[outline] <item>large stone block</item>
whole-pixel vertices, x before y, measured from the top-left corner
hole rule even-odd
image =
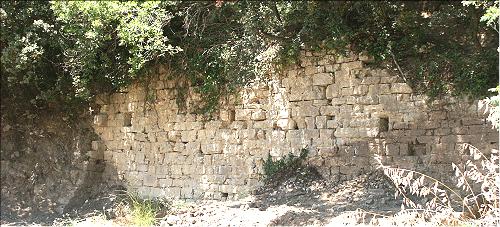
[[[412,93],[412,90],[410,86],[405,83],[392,83],[391,86],[391,92],[394,93]]]
[[[239,121],[244,120],[250,120],[252,111],[251,109],[236,109],[235,112],[235,120]]]
[[[265,120],[266,118],[266,112],[264,110],[258,109],[260,110],[254,110],[256,111],[252,112],[251,116],[251,120],[258,121]]]
[[[335,98],[340,96],[340,94],[341,88],[338,86],[334,84],[327,86],[326,91],[326,98],[329,99]]]
[[[292,108],[292,116],[295,117],[295,116],[302,117],[316,116],[319,115],[319,107],[316,107],[312,105],[306,105],[303,105],[295,107]]]
[[[276,126],[281,129],[284,130],[295,129],[297,126],[296,122],[292,119],[280,119],[276,121]]]
[[[320,86],[325,86],[333,83],[333,76],[329,73],[319,73],[313,75],[313,85]]]
[[[94,118],[93,123],[98,126],[105,127],[103,126],[107,126],[108,119],[108,115],[104,113],[100,113],[94,116]]]

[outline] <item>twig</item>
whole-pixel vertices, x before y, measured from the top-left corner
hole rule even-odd
[[[389,52],[394,62],[394,63],[399,71],[405,83],[407,82],[406,76],[403,72],[401,68],[397,62],[395,57],[391,49],[389,49]]]

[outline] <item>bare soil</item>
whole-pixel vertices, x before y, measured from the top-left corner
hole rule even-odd
[[[182,225],[211,226],[298,226],[310,225],[319,226],[342,224],[349,225],[367,224],[372,220],[373,214],[388,215],[395,214],[401,207],[401,198],[394,198],[394,190],[391,184],[382,173],[377,172],[370,174],[361,175],[351,180],[328,181],[322,178],[313,167],[302,167],[290,172],[283,172],[266,181],[265,185],[257,190],[252,195],[237,201],[222,201],[214,202],[207,201],[196,203],[186,204],[180,208],[174,208],[174,213],[163,218],[162,226]]]

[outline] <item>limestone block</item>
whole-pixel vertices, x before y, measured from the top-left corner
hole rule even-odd
[[[318,116],[315,118],[316,128],[320,129],[325,128],[326,128],[327,124],[327,116]],[[321,108],[320,111],[321,113]]]
[[[318,147],[318,155],[323,158],[325,159],[329,159],[332,157],[338,156],[339,148],[336,146],[329,146],[325,147]],[[333,162],[336,164],[339,164],[334,162],[338,161],[336,161]]]
[[[359,69],[363,67],[363,62],[361,61],[352,61],[354,62],[349,62],[343,63],[341,64],[341,68],[342,70],[346,70]]]
[[[449,135],[451,133],[451,129],[449,128],[438,128],[434,130],[434,135],[442,136],[445,135]],[[471,132],[470,126],[469,128],[469,132],[473,133],[475,132]]]
[[[313,61],[312,60],[308,58],[309,59],[300,59],[300,65],[301,67],[305,67],[312,66],[313,65]]]
[[[397,96],[391,95],[380,95],[379,97],[379,101],[384,107],[384,109],[391,110],[396,110],[397,108],[398,103],[396,97]]]
[[[213,143],[209,144],[201,144],[201,149],[202,153],[207,154],[213,154],[222,153],[222,148],[220,144],[218,143]]]
[[[94,116],[94,118],[93,123],[98,126],[105,127],[103,126],[107,126],[108,116],[108,115],[104,113],[100,113]]]
[[[354,95],[366,95],[368,92],[368,86],[366,85],[357,85],[359,86],[355,86],[353,92]]]
[[[385,147],[385,155],[390,156],[398,156],[399,154],[399,144],[387,144]]]
[[[235,117],[235,111],[233,110],[221,110],[219,114],[219,116],[221,120],[222,121],[229,122],[234,121]]]
[[[294,120],[296,123],[297,129],[305,129],[306,127],[306,125],[304,117],[295,117]]]
[[[394,93],[412,93],[412,90],[410,86],[405,83],[393,83],[391,86],[391,92]]]
[[[315,118],[313,117],[305,117],[304,119],[306,126],[307,129],[313,129],[317,128],[315,126]]]
[[[182,131],[181,134],[181,141],[184,142],[188,142],[195,141],[197,138],[197,131],[192,130],[190,131]]]
[[[321,106],[320,109],[320,114],[324,116],[334,116],[338,114],[339,112],[339,111],[338,107],[332,106]]]
[[[263,121],[258,121],[254,122],[253,127],[253,128],[258,129],[264,129],[271,128],[272,126],[272,122],[269,120],[261,120]]]
[[[330,65],[325,65],[325,72],[330,73],[336,71],[340,69],[340,64],[328,64]]]
[[[319,115],[319,108],[309,104],[304,105],[298,106],[292,108],[292,116],[294,117],[298,116],[299,117],[304,117],[315,116]]]
[[[186,123],[184,122],[176,122],[174,125],[174,130],[179,131],[187,130]]]
[[[304,129],[306,130],[302,130],[302,134],[303,138],[309,140],[314,139],[312,140],[317,139],[319,138],[319,130],[317,129]]]
[[[239,138],[247,140],[251,140],[256,139],[257,130],[255,129],[242,129],[244,130],[239,130]]]
[[[470,125],[469,127],[468,125],[469,132],[467,133],[474,134],[483,134],[483,133],[488,131],[491,130],[491,127],[484,125]],[[441,129],[443,130],[437,133],[440,133],[436,135],[447,133],[450,133],[446,131],[448,130],[446,129]]]
[[[324,66],[309,66],[305,67],[305,74],[306,76],[310,76],[314,74],[321,73],[323,73],[325,70]]]
[[[205,125],[201,122],[196,122],[192,121],[194,122],[188,122],[184,123],[186,124],[186,130],[199,130],[203,128],[204,126]]]
[[[381,83],[386,84],[390,84],[395,83],[399,80],[398,79],[397,77],[388,75],[389,76],[383,76],[379,77],[381,78]]]
[[[143,185],[145,186],[156,187],[157,185],[156,186],[157,181],[156,176],[152,174],[146,174],[143,179]]]
[[[238,130],[242,129],[246,129],[247,127],[247,123],[244,121],[233,121],[229,126],[229,128],[234,129],[238,129]]]
[[[359,134],[359,130],[356,128],[337,128],[334,134],[336,138],[337,137],[357,137]]]
[[[260,110],[255,110],[251,115],[251,120],[259,121],[267,119],[266,118],[266,112],[264,110],[258,109]]]
[[[340,96],[340,94],[341,88],[338,86],[334,84],[330,85],[328,85],[326,89],[326,98],[329,99],[335,98]]]
[[[235,120],[239,121],[246,120],[250,120],[252,111],[251,109],[236,109],[235,112]]]
[[[183,152],[185,148],[185,144],[181,142],[177,142],[174,144],[173,151],[176,152]]]
[[[353,95],[353,88],[351,87],[346,87],[342,88],[340,92],[341,96],[349,96]]]
[[[461,121],[462,124],[467,126],[470,125],[481,125],[485,124],[485,119],[471,118],[462,118]]]
[[[339,71],[335,71],[335,84],[342,88],[352,86],[352,83],[350,74],[348,70],[343,69]]]
[[[263,130],[258,130],[257,133],[257,139],[261,140],[266,139],[266,132]]]
[[[102,160],[104,159],[104,152],[106,151],[102,150],[97,150],[99,149],[95,150],[94,149],[89,151],[88,150],[88,155],[91,159]]]
[[[333,76],[329,73],[319,73],[313,75],[313,85],[318,86],[325,86],[333,83]]]
[[[327,120],[327,123],[326,127],[330,129],[333,129],[338,128],[343,126],[342,122],[339,121],[335,119],[331,120]]]
[[[313,86],[312,87],[308,87],[303,90],[302,95],[302,100],[309,100],[324,99],[326,96],[326,89],[325,87]]]
[[[200,151],[201,149],[201,145],[199,141],[193,141],[191,142],[190,142],[185,145],[185,149],[190,153],[194,153],[194,154]]]
[[[398,130],[401,129],[408,129],[409,127],[409,123],[407,122],[394,122],[393,126],[392,124],[392,129]]]
[[[277,127],[282,129],[283,130],[295,129],[297,127],[296,122],[292,119],[280,119],[276,121],[276,125]]]
[[[168,141],[175,142],[180,141],[180,140],[182,136],[182,135],[180,131],[169,131],[168,134]]]

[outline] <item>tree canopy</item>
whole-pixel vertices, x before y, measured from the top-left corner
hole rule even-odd
[[[480,97],[485,96],[488,88],[496,86],[498,69],[498,2],[420,1],[416,2],[396,1],[281,1],[277,2],[235,1],[98,1],[94,2],[86,1],[2,1],[0,10],[1,26],[0,46],[1,50],[2,97],[12,103],[23,103],[24,107],[43,107],[50,103],[84,103],[98,93],[114,91],[141,77],[150,75],[149,70],[159,63],[171,65],[178,75],[186,78],[203,94],[206,112],[214,109],[219,98],[265,73],[269,64],[286,66],[297,62],[299,50],[332,51],[341,54],[351,51],[367,53],[375,57],[378,65],[384,67],[398,65],[401,69],[398,73],[416,90],[434,97],[445,95]]]

